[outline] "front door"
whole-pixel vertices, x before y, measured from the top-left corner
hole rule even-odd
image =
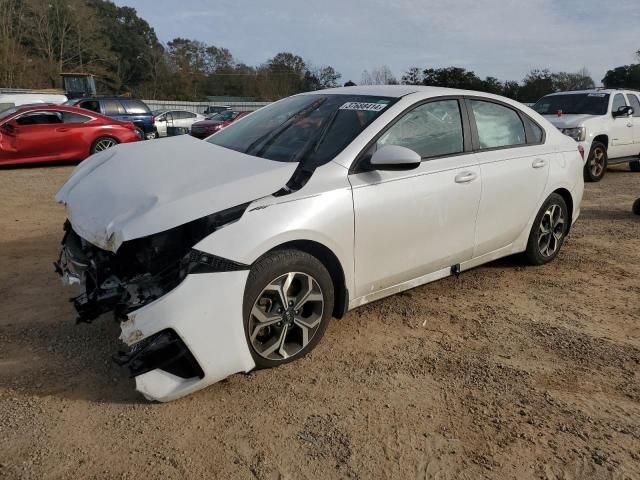
[[[480,170],[475,157],[465,146],[459,99],[431,100],[418,106],[403,116],[379,137],[372,150],[384,145],[400,145],[418,152],[424,160],[418,168],[410,171],[365,171],[349,175],[353,193],[355,223],[355,270],[356,290],[354,298],[365,296],[452,266],[470,259],[473,253],[476,218],[481,192]]]
[[[635,149],[633,142],[633,122],[634,118],[631,116],[620,116],[613,118],[610,143],[608,150],[608,156],[613,159],[621,157],[631,156],[638,153]],[[613,96],[611,113],[616,112],[619,107],[627,105],[624,95],[622,93],[618,93]]]
[[[629,93],[627,95],[630,105],[634,111],[632,115],[633,125],[632,129],[633,133],[634,152],[632,155],[640,155],[640,102],[639,98],[637,94]]]

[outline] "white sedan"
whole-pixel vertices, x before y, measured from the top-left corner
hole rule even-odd
[[[179,127],[190,131],[191,127],[193,123],[205,120],[206,116],[185,110],[177,109],[172,110],[156,110],[152,112],[154,119],[154,126],[158,134],[158,137],[167,137],[167,127]]]
[[[301,94],[269,105],[201,142],[186,135],[162,142],[143,142],[117,146],[81,162],[56,197],[66,205],[68,219],[58,270],[68,283],[77,283],[81,291],[74,301],[80,320],[89,322],[108,311],[121,322],[121,339],[128,347],[114,357],[118,363],[128,366],[140,392],[149,399],[168,401],[202,388],[235,373],[275,366],[301,358],[319,342],[331,318],[370,302],[520,252],[535,266],[554,260],[578,215],[583,192],[582,161],[576,143],[531,109],[509,99],[477,92],[414,86],[375,86],[339,88]]]

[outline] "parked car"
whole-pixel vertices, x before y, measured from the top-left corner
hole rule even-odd
[[[319,342],[331,317],[384,297],[521,251],[534,266],[553,261],[579,214],[584,185],[577,144],[528,107],[503,97],[477,92],[418,86],[363,86],[309,92],[278,101],[202,141],[182,136],[94,156],[78,168],[57,194],[57,200],[66,205],[68,218],[58,270],[66,281],[80,285],[80,295],[73,300],[81,321],[90,321],[111,310],[121,322],[121,338],[129,347],[114,358],[135,376],[137,389],[150,399],[168,401],[204,387],[237,372],[280,365],[301,358]]]
[[[67,101],[67,97],[63,94],[41,93],[17,93],[13,94],[0,94],[0,112],[18,106],[34,104],[62,104]]]
[[[586,157],[584,172],[584,180],[594,182],[600,181],[604,177],[608,165],[628,163],[632,171],[640,173],[640,92],[628,90],[606,89],[592,89],[588,90],[554,93],[541,98],[533,107],[536,111],[544,116],[561,131],[578,142]]]
[[[91,97],[69,100],[65,105],[77,106],[124,122],[132,122],[142,133],[145,139],[152,139],[157,137],[157,133],[154,124],[153,115],[148,107],[143,101],[131,98],[111,97]]]
[[[154,119],[154,123],[158,137],[167,137],[167,127],[176,127],[183,128],[190,132],[192,124],[199,121],[205,120],[205,116],[193,112],[177,109],[179,110],[156,110],[152,112]]]
[[[73,107],[49,105],[18,107],[0,112],[0,165],[69,160],[83,160],[91,154],[105,150],[121,143],[135,142],[140,138],[135,126],[131,123],[119,121],[93,112]]]
[[[204,115],[213,115],[230,109],[232,107],[226,106],[207,106],[204,111]]]
[[[197,138],[203,139],[228,126],[234,122],[247,115],[252,112],[244,112],[229,110],[209,116],[204,120],[192,124],[191,129],[191,135]]]

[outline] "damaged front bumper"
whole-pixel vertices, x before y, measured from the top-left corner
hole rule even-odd
[[[136,387],[148,400],[169,401],[221,380],[234,373],[251,370],[255,366],[245,338],[242,317],[243,296],[248,270],[246,266],[201,252],[192,251],[177,265],[152,274],[148,272],[132,274],[131,269],[113,254],[88,244],[67,225],[62,250],[55,268],[65,284],[78,285],[81,294],[71,299],[78,313],[77,322],[90,322],[102,314],[111,311],[121,323],[121,339],[129,348],[112,356],[116,363],[127,367],[136,381]]]

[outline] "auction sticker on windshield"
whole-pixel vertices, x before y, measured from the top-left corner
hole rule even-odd
[[[373,111],[378,112],[382,110],[387,107],[387,104],[371,103],[353,102],[349,102],[342,105],[339,109],[342,110],[348,110],[369,111]]]

